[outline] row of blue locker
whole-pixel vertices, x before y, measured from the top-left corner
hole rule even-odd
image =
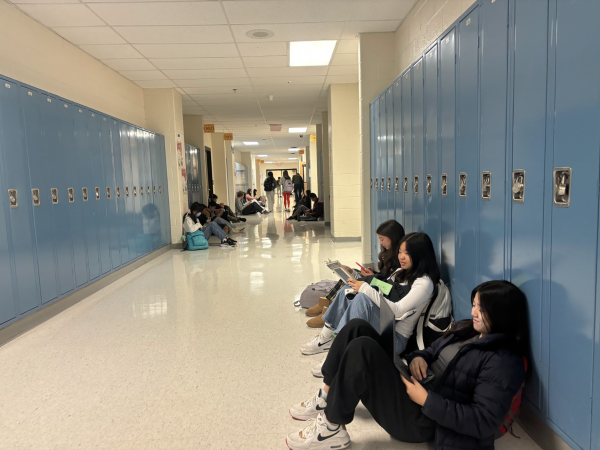
[[[478,0],[371,104],[371,200],[372,260],[377,260],[378,248],[375,231],[379,223],[395,217],[408,231],[426,231],[434,243],[444,279],[450,285],[457,319],[470,317],[470,290],[489,279],[509,279],[521,287],[528,297],[531,332],[531,364],[533,369],[525,391],[526,402],[573,448],[600,449],[600,310],[598,248],[599,242],[600,100],[600,3],[596,0]]]
[[[0,327],[5,325],[170,242],[170,227],[164,138],[160,136],[90,109],[10,79],[0,77],[0,186],[3,193],[0,215]]]

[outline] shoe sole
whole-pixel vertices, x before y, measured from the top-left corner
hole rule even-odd
[[[348,442],[338,445],[328,447],[331,449],[341,449],[346,448],[350,445],[351,441],[349,440]],[[287,446],[289,450],[296,450],[290,446],[286,437],[286,446]]]
[[[305,313],[305,315],[308,317],[317,317],[321,315],[321,313],[320,312],[316,314],[309,314],[307,310]]]
[[[318,415],[314,417],[304,418],[300,418],[296,417],[292,414],[290,410],[288,411],[290,415],[294,420],[301,421],[307,421],[311,419],[316,418]]]
[[[317,378],[324,378],[324,375],[320,372],[316,373],[315,371],[311,370],[312,375]]]
[[[318,354],[328,352],[330,349],[330,347],[326,347],[328,348],[317,349],[319,350],[314,352],[308,353],[304,352],[301,350],[300,350],[303,355],[309,356]]]

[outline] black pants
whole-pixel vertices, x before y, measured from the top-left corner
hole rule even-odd
[[[352,422],[357,404],[361,401],[379,425],[393,437],[401,441],[414,443],[430,441],[434,437],[435,423],[421,412],[421,406],[411,401],[400,375],[391,358],[379,343],[381,336],[369,323],[361,319],[354,319],[347,323],[335,338],[322,369],[325,384],[330,386],[325,411],[326,416],[332,423],[345,424]]]
[[[298,203],[302,197],[302,193],[304,189],[303,190],[303,185],[298,185],[294,185],[295,202]]]

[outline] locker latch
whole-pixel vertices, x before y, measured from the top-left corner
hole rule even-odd
[[[127,185],[125,188],[126,198],[129,198],[129,189]]]
[[[84,188],[82,188],[83,197],[83,201],[86,202],[88,201],[88,190],[85,186]]]
[[[442,196],[447,196],[447,174],[442,174],[441,179],[441,188]]]
[[[140,195],[142,196],[144,195],[144,191],[143,186],[140,186]]]
[[[525,170],[515,170],[512,174],[512,198],[513,202],[518,203],[524,203],[525,183]]]
[[[111,189],[110,187],[106,187],[106,195],[107,199],[111,199]]]
[[[404,183],[403,187],[404,193],[408,193],[408,177],[404,177]]]
[[[426,192],[428,196],[431,196],[432,192],[432,175],[427,175],[426,178]]]
[[[491,172],[482,172],[481,179],[481,185],[482,199],[485,201],[490,201],[491,197]]]
[[[147,195],[150,195],[150,186],[147,186]]]
[[[381,192],[385,191],[384,190],[385,184],[385,180],[382,176],[381,180],[380,189],[381,187]]]
[[[459,176],[459,197],[464,198],[466,198],[467,188],[467,174],[465,173],[460,173]]]
[[[40,206],[40,198],[39,189],[35,188],[33,189],[32,190],[32,195],[33,205],[36,206]]]
[[[373,179],[371,176],[370,183],[370,189],[373,190]]]
[[[153,194],[156,195],[156,187],[154,184],[153,189]]]
[[[99,187],[95,187],[95,194],[96,200],[100,200],[100,189]]]
[[[15,189],[9,189],[8,191],[9,195],[10,207],[13,208],[17,208],[18,206],[18,199],[17,190]]]
[[[417,194],[419,193],[419,178],[418,176],[414,176],[414,193]]]
[[[159,194],[162,194],[162,186],[159,186]]]
[[[134,185],[133,189],[133,193],[134,197],[137,197],[137,189]]]
[[[396,177],[395,180],[395,192],[399,192],[399,177]]]
[[[51,188],[51,192],[52,202],[54,204],[58,204],[58,192],[57,188]]]
[[[74,203],[74,189],[72,188],[68,188],[68,195],[69,201],[70,203]]]
[[[121,198],[121,194],[120,187],[118,186],[116,187],[117,199]]]
[[[391,192],[391,179],[392,178],[388,177],[388,192]]]
[[[378,182],[379,178],[375,178],[375,190],[378,191]]]
[[[570,203],[571,186],[572,176],[572,169],[568,167],[561,167],[555,169],[553,173],[554,185],[554,205],[558,207],[569,207]]]

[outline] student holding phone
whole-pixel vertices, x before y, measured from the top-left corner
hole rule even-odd
[[[357,404],[361,401],[377,422],[393,437],[401,441],[415,443],[435,440],[435,450],[493,450],[496,431],[510,408],[512,400],[525,381],[524,359],[527,355],[529,340],[526,297],[518,288],[508,281],[496,280],[483,283],[471,291],[472,319],[459,322],[441,338],[424,350],[412,353],[407,358],[410,365],[411,381],[402,377],[389,356],[379,342],[379,333],[364,320],[354,320],[345,327],[335,340],[323,369],[325,386],[312,398],[291,408],[290,412],[303,411],[299,420],[311,420],[303,430],[290,434],[286,441],[291,450],[308,448],[315,450],[348,447],[350,438],[345,426],[352,422]],[[422,386],[419,382],[425,375],[428,367],[435,375],[434,380]]]

